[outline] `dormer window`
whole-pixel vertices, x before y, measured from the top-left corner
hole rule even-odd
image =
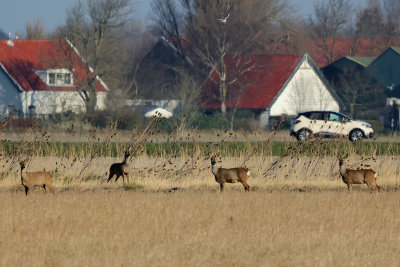
[[[71,80],[72,82],[71,78],[71,74],[69,73],[65,73],[64,76],[64,80],[65,84],[71,84]]]
[[[48,84],[51,86],[70,86],[72,85],[72,81],[71,74],[68,70],[51,70],[53,71],[48,71]]]
[[[55,85],[55,74],[53,73],[49,73],[48,77],[49,75],[49,84],[51,85]]]

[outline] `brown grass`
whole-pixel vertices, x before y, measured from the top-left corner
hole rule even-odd
[[[221,194],[211,172],[209,159],[185,157],[181,158],[167,157],[156,158],[143,156],[130,159],[132,174],[130,178],[131,184],[122,185],[122,181],[106,183],[109,164],[120,160],[115,158],[79,158],[33,157],[27,167],[29,171],[47,170],[53,174],[56,196],[45,195],[37,188],[28,198],[23,194],[16,158],[2,158],[3,171],[0,175],[0,200],[2,204],[0,226],[0,266],[7,266],[181,266],[286,266],[301,265],[310,266],[371,265],[398,265],[400,261],[398,243],[400,224],[396,214],[400,201],[395,191],[399,188],[399,175],[400,157],[387,157],[365,158],[354,155],[349,159],[350,167],[355,168],[369,165],[379,172],[378,184],[382,187],[381,193],[370,194],[366,185],[354,186],[355,191],[349,194],[338,173],[338,159],[330,157],[276,157],[248,156],[244,154],[237,157],[222,157],[222,166],[231,167],[244,165],[250,168],[252,173],[249,180],[252,192],[245,193],[240,184],[227,184],[225,193]]]
[[[0,266],[217,266],[336,266],[349,265],[366,266],[387,265],[396,266],[400,264],[399,250],[400,223],[397,212],[400,200],[396,192],[400,187],[399,177],[400,156],[381,156],[368,158],[352,153],[349,159],[349,168],[374,168],[378,173],[377,183],[382,187],[381,193],[370,194],[366,185],[354,185],[354,192],[348,193],[345,184],[340,180],[338,159],[316,153],[315,156],[303,157],[296,153],[288,154],[284,158],[256,155],[247,150],[230,157],[222,158],[222,166],[227,168],[245,166],[251,170],[249,181],[251,192],[245,193],[241,184],[227,184],[225,193],[221,195],[210,169],[210,160],[196,151],[180,156],[150,157],[143,154],[129,159],[131,169],[130,184],[122,185],[122,181],[106,183],[109,166],[115,162],[120,162],[121,158],[99,157],[83,150],[73,157],[39,157],[34,154],[29,156],[28,171],[49,171],[53,176],[56,195],[44,195],[37,188],[28,198],[24,195],[16,157],[1,155],[0,190],[1,215],[0,226]],[[21,156],[26,149],[21,141]]]
[[[397,212],[400,201],[397,194],[388,192],[372,194],[365,192],[321,192],[311,193],[277,192],[273,193],[259,192],[228,192],[224,194],[205,192],[177,192],[173,193],[121,192],[88,192],[84,194],[74,192],[60,193],[55,196],[36,193],[27,198],[22,193],[0,193],[2,208],[0,226],[0,265],[5,266],[208,266],[350,266],[396,266],[400,264],[399,249],[400,223]]]
[[[346,186],[341,180],[339,173],[338,159],[331,157],[288,157],[281,159],[277,157],[263,157],[255,156],[248,158],[240,157],[224,157],[220,165],[227,168],[245,166],[252,170],[248,183],[253,191],[266,191],[270,192],[291,191],[339,191],[346,190]],[[215,191],[219,189],[219,185],[215,181],[211,171],[209,159],[201,158],[197,160],[190,158],[160,158],[142,156],[128,159],[131,168],[130,185],[124,189],[131,190],[140,189],[147,192],[163,191],[175,188],[185,191]],[[116,184],[113,180],[106,184],[110,164],[122,160],[114,158],[95,158],[91,160],[83,158],[76,160],[72,158],[42,157],[33,157],[27,167],[27,171],[49,171],[53,176],[53,184],[57,192],[68,191],[79,191],[120,190],[122,186],[122,178]],[[378,172],[377,184],[384,190],[396,190],[400,188],[400,157],[381,156],[373,158],[368,158],[354,155],[348,159],[349,167],[353,169],[362,168],[372,168]],[[22,191],[23,188],[20,183],[20,172],[16,158],[1,160],[4,165],[3,170],[0,174],[0,191]],[[244,189],[240,184],[226,184],[226,190],[240,191]],[[367,190],[367,185],[355,185],[354,190]]]

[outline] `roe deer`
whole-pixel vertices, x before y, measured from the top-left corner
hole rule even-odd
[[[353,183],[354,184],[367,184],[367,185],[369,189],[371,193],[373,191],[372,190],[376,188],[379,192],[380,191],[380,187],[378,186],[376,182],[377,174],[374,170],[370,169],[366,169],[354,170],[345,169],[343,165],[348,156],[342,157],[344,158],[339,157],[339,160],[340,174],[342,177],[343,182],[348,185],[348,190],[351,191]]]
[[[46,188],[47,186],[53,194],[55,194],[54,190],[52,186],[52,177],[49,173],[44,171],[40,172],[28,172],[24,171],[25,167],[26,160],[22,161],[23,160],[19,160],[19,162],[21,169],[21,182],[25,189],[25,194],[28,195],[29,191],[29,189],[35,186],[39,186],[42,187],[44,193],[47,193]]]
[[[115,174],[116,176],[115,182],[116,181],[118,180],[121,175],[123,179],[123,183],[125,183],[124,178],[125,180],[125,175],[129,184],[129,177],[128,179],[129,171],[129,167],[127,163],[127,159],[130,155],[130,153],[129,151],[125,151],[124,161],[120,163],[115,163],[110,166],[110,171],[109,176],[107,182],[109,182]]]
[[[225,183],[233,183],[240,182],[244,185],[245,191],[249,191],[249,185],[247,184],[247,180],[250,174],[250,172],[248,169],[240,167],[238,168],[232,168],[228,169],[224,168],[216,168],[215,166],[216,162],[215,157],[211,157],[212,172],[215,176],[215,180],[220,184],[220,192],[223,192]]]

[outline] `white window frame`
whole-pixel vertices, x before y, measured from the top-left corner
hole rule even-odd
[[[73,86],[73,77],[70,71],[66,69],[54,69],[50,70],[47,70],[47,84],[50,86]]]

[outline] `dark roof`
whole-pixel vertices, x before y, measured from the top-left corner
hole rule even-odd
[[[384,87],[392,89],[398,87],[400,84],[400,72],[399,68],[400,62],[400,47],[390,47],[371,63],[366,69],[370,75]]]
[[[359,39],[345,38],[341,38],[336,40],[336,44],[334,52],[334,56],[333,60],[335,61],[339,59],[350,55],[354,55],[356,57],[377,57],[384,51],[388,48],[388,41],[384,39]],[[322,39],[315,38],[309,40],[308,51],[310,55],[314,61],[319,67],[324,67],[329,63],[325,57],[323,49],[323,43]],[[400,46],[400,40],[391,40],[391,45]],[[331,49],[333,42],[331,39],[328,41],[328,45]]]
[[[362,57],[346,56],[348,57],[343,57],[330,64],[320,70],[324,73],[327,80],[331,81],[332,83],[337,84],[345,75],[349,75],[350,77],[355,73],[362,73],[366,68],[368,66],[377,58],[373,57]]]
[[[356,63],[357,64],[363,67],[366,67],[373,62],[376,58],[377,57],[362,57],[348,56],[344,58],[346,59]]]

